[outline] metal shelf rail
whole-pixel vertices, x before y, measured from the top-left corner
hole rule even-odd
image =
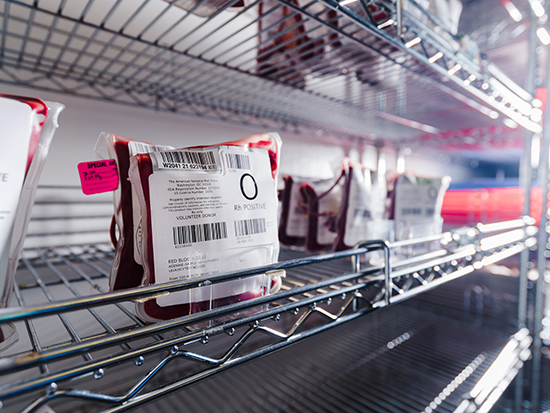
[[[228,0],[208,17],[199,17],[192,13],[209,4],[210,0],[199,0],[188,13],[178,7],[179,1],[145,0],[141,2],[90,0],[86,2],[15,0],[1,0],[0,5],[0,82],[173,112],[273,128],[300,130],[369,141],[381,137],[401,138],[421,131],[435,133],[440,130],[458,130],[466,124],[470,127],[495,126],[500,113],[533,132],[541,131],[532,97],[487,60],[465,54],[458,40],[449,34],[436,18],[423,10],[413,1],[403,10],[398,6],[404,1],[321,1],[255,0],[237,8],[239,0]]]
[[[529,334],[529,329],[523,328],[514,335],[499,354],[490,367],[466,396],[462,402],[455,411],[455,413],[461,413],[473,411],[485,412],[489,412],[524,365],[524,361],[528,360],[531,356],[531,352],[530,347],[533,339]]]
[[[463,396],[473,390],[496,360],[504,360],[497,355],[507,346],[507,342],[526,333],[515,334],[514,324],[501,321],[492,328],[484,323],[482,328],[468,321],[454,321],[439,312],[413,305],[417,299],[370,314],[318,335],[284,350],[208,379],[170,397],[164,398],[140,409],[144,413],[159,411],[169,413],[181,411],[182,406],[196,413],[206,413],[223,409],[230,412],[247,412],[266,411],[281,412],[328,411],[361,411],[395,413],[413,412],[434,413],[452,413],[460,404]],[[445,295],[458,298],[463,292],[458,288]],[[491,390],[494,383],[483,380],[483,389]],[[494,411],[505,411],[499,407],[507,400],[502,398]]]
[[[19,343],[0,354],[0,399],[6,407],[23,403],[28,413],[47,403],[67,402],[73,399],[108,406],[108,411],[123,411],[156,399],[235,366],[277,350],[370,312],[404,300],[533,247],[536,243],[534,221],[525,219],[460,229],[430,237],[390,244],[380,241],[368,241],[352,250],[303,258],[289,251],[280,263],[252,270],[225,274],[208,279],[177,282],[109,293],[104,292],[113,253],[103,245],[27,250],[23,255],[16,279],[14,307],[0,311],[2,332],[12,325],[19,333]],[[171,320],[145,325],[133,315],[131,302],[210,283],[218,283],[267,271],[288,272],[282,290],[278,293]],[[121,380],[117,370],[136,366],[147,365],[150,370],[127,370],[128,388],[121,395],[110,394],[108,385],[102,390],[97,390],[109,375]],[[173,363],[178,366],[177,374],[166,382],[157,382]],[[360,259],[365,255],[376,262],[366,265]],[[102,379],[91,384],[85,381]]]

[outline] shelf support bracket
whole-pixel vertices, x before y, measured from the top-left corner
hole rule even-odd
[[[371,251],[383,249],[384,253],[384,281],[385,285],[384,300],[386,305],[390,305],[391,295],[391,279],[390,256],[390,245],[387,241],[381,240],[373,240],[369,241],[363,241],[357,244],[356,244],[355,248],[367,248]],[[359,273],[361,270],[360,256],[358,254],[352,256],[352,268],[354,272]]]

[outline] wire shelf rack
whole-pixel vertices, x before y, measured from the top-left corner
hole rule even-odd
[[[334,0],[309,1],[267,0],[220,2],[207,17],[198,17],[213,1],[199,0],[186,12],[179,1],[145,0],[139,2],[100,0],[81,2],[66,0],[61,1],[3,0],[0,4],[0,82],[8,83],[202,117],[274,128],[314,131],[318,133],[364,140],[412,136],[419,130],[432,133],[443,130],[500,125],[499,112],[532,131],[540,131],[540,126],[531,120],[533,98],[486,59],[465,53],[458,40],[446,30],[439,20],[408,1],[409,7],[398,13],[395,2],[383,1],[338,2]]]
[[[110,411],[127,410],[159,398],[248,361],[263,356],[381,308],[400,302],[534,246],[536,229],[525,219],[456,230],[431,237],[389,244],[381,241],[366,242],[349,251],[308,257],[287,250],[281,262],[267,267],[217,276],[208,280],[213,284],[262,272],[286,270],[287,276],[279,293],[155,324],[144,324],[134,315],[132,301],[141,300],[163,293],[194,287],[207,280],[178,282],[110,293],[105,292],[112,255],[111,249],[103,244],[25,250],[21,259],[16,281],[13,307],[0,311],[0,322],[6,345],[18,334],[18,344],[2,351],[0,361],[0,399],[6,407],[22,405],[27,411],[34,411],[46,403],[78,401],[96,403]],[[128,377],[121,392],[114,394],[110,391],[108,375],[119,381],[121,377]],[[366,254],[371,263],[362,263],[360,257]],[[169,376],[167,383],[159,378]],[[177,373],[169,373],[174,365]],[[135,366],[147,366],[138,371]]]
[[[482,328],[466,322],[457,322],[432,311],[412,307],[404,303],[347,323],[289,348],[224,373],[197,384],[176,395],[162,399],[142,408],[143,413],[147,413],[160,410],[167,413],[178,412],[183,405],[198,413],[221,409],[230,412],[271,411],[275,412],[332,411],[358,411],[403,413],[453,412],[460,405],[463,395],[470,392],[494,362],[514,332],[510,325],[502,324],[494,329]]]

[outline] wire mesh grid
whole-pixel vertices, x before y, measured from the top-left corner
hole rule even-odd
[[[3,374],[1,387],[9,392],[25,389],[25,393],[36,386],[40,393],[55,383],[55,377],[66,375],[77,383],[72,386],[87,386],[110,393],[110,385],[103,387],[110,380],[102,380],[97,388],[94,382],[90,385],[87,381],[102,378],[105,369],[110,369],[120,361],[130,361],[130,365],[144,363],[143,356],[147,359],[146,365],[153,369],[159,361],[158,350],[170,349],[172,343],[182,342],[182,337],[189,335],[189,328],[171,327],[155,334],[149,333],[112,345],[103,345],[104,339],[109,337],[118,341],[117,336],[145,326],[133,314],[133,306],[128,302],[67,313],[61,313],[34,320],[26,320],[14,323],[20,337],[17,345],[3,352],[3,361],[17,360],[29,368],[19,371],[18,362],[11,365],[12,373]],[[75,298],[104,291],[107,287],[110,264],[114,255],[111,249],[103,243],[79,247],[73,246],[27,250],[21,260],[15,288],[14,304],[30,306],[46,302]],[[313,270],[298,269],[282,288],[288,290],[323,280],[329,280],[344,269],[341,263],[329,263]],[[276,307],[290,304],[294,312],[298,311],[297,303],[302,299],[308,299],[327,292],[315,290],[272,304]],[[14,406],[22,400],[23,407],[29,404],[28,394],[21,399],[16,397],[13,405],[6,401],[5,406]],[[183,340],[187,346],[197,341],[204,341],[204,334],[199,331],[194,339]],[[337,291],[351,283],[337,283],[327,286],[327,290]],[[254,311],[246,311],[232,315],[242,317],[267,309],[262,306]],[[36,354],[47,355],[38,363],[33,363],[28,355]],[[67,350],[67,346],[77,350],[73,355],[70,350],[59,360],[56,354]],[[230,353],[233,344],[221,341]],[[116,398],[105,397],[108,401],[116,404]],[[208,327],[208,322],[191,329]],[[124,383],[124,392],[128,391],[129,384]],[[3,333],[10,330],[5,323]],[[121,369],[129,368],[127,362]],[[140,370],[143,376],[146,367]],[[99,367],[92,366],[99,361]],[[85,347],[90,343],[90,351]]]
[[[465,56],[456,39],[444,31],[435,35],[433,22],[425,16],[406,15],[403,40],[396,35],[394,6],[388,2],[358,2],[341,7],[334,0],[301,2],[283,0],[229,1],[213,6],[213,0],[200,0],[185,9],[179,1],[146,0],[139,2],[105,0],[73,1],[14,1],[0,1],[0,57],[2,64],[2,81],[176,112],[180,111],[244,123],[274,120],[297,128],[301,126],[358,136],[365,139],[410,136],[417,129],[453,129],[462,127],[467,117],[469,126],[494,126],[497,115],[491,106],[517,119],[526,119],[521,111],[531,103],[503,99],[511,93],[506,86],[485,83],[491,75],[482,71],[480,63]],[[203,14],[207,7],[213,7],[207,17]],[[412,119],[429,124],[410,123]],[[484,101],[482,106],[474,95]]]
[[[486,237],[484,251],[477,251],[472,245],[457,247],[471,238],[473,229],[464,229],[452,236],[448,233],[426,239],[394,244],[400,250],[399,261],[392,264],[391,281],[386,280],[380,266],[367,267],[363,270],[349,264],[350,251],[342,255],[301,258],[301,253],[287,251],[282,258],[285,263],[300,262],[308,265],[290,266],[281,292],[271,296],[235,304],[179,319],[145,325],[133,315],[133,304],[121,296],[115,299],[104,293],[97,302],[87,300],[107,289],[109,268],[114,253],[104,244],[27,250],[21,260],[15,289],[14,304],[27,307],[6,311],[2,315],[3,321],[12,320],[19,335],[19,343],[2,352],[0,398],[6,406],[29,405],[30,400],[36,400],[29,410],[56,399],[107,403],[115,409],[127,409],[158,398],[247,361],[264,355],[387,305],[398,302],[487,265],[518,253],[532,240],[525,230],[513,230]],[[132,369],[134,365],[147,365],[129,380],[112,386],[125,387],[114,395],[109,383]],[[452,249],[428,251],[424,249],[435,242],[441,242]],[[1,328],[7,345],[12,324],[3,323]],[[519,221],[505,224],[501,229],[520,228],[526,224]],[[168,385],[158,385],[166,373],[173,379]],[[168,365],[177,367],[174,373],[169,373]],[[101,379],[109,370],[111,379]],[[375,250],[374,261],[381,262]],[[203,346],[212,341],[219,344]]]
[[[507,341],[508,335],[502,330],[485,330],[463,323],[456,323],[443,316],[417,309],[403,308],[398,306],[355,321],[290,348],[212,377],[172,396],[155,400],[154,404],[142,406],[139,411],[181,411],[182,406],[197,412],[218,410],[233,411],[320,411],[327,407],[336,410],[387,412],[454,411],[462,399],[462,395],[470,391],[487,370]],[[123,392],[126,386],[111,376],[117,374],[116,370],[107,372],[95,385],[116,392]],[[166,369],[156,379],[156,386],[175,380],[181,374],[182,364]],[[83,406],[79,404],[64,406],[53,403],[52,407],[57,411],[91,411],[106,408],[100,404]],[[143,370],[145,366],[131,366],[123,373],[129,376]],[[385,379],[391,377],[391,386]],[[506,326],[505,331],[510,331],[510,326]]]
[[[177,411],[178,406],[187,405],[194,411],[202,412],[220,405],[228,411],[327,411],[417,412],[430,411],[453,412],[460,402],[463,394],[467,393],[482,376],[508,339],[509,325],[500,330],[484,330],[422,309],[397,306],[355,321],[285,350],[240,367],[192,387],[178,395],[144,407],[144,412],[160,409],[167,412]]]

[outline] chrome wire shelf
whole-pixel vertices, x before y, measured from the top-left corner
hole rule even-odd
[[[366,411],[377,413],[453,412],[460,404],[463,396],[473,389],[494,362],[514,331],[511,324],[502,324],[492,329],[450,319],[435,312],[404,304],[371,314],[311,338],[292,347],[231,370],[190,387],[184,391],[140,408],[143,413],[162,411],[168,413],[179,412],[182,405],[197,413],[203,413],[223,409],[228,412],[252,412],[263,411],[286,412],[323,411]]]
[[[113,251],[104,245],[26,250],[21,260],[16,282],[14,307],[0,311],[1,328],[8,342],[10,328],[19,332],[19,343],[0,354],[0,400],[7,406],[21,406],[32,412],[45,403],[66,402],[76,399],[80,402],[98,403],[109,411],[127,410],[164,396],[206,378],[357,318],[372,311],[397,303],[516,254],[534,245],[536,229],[522,220],[460,229],[427,238],[389,244],[373,240],[350,251],[303,258],[302,254],[287,252],[280,263],[258,269],[213,277],[208,282],[217,283],[262,272],[286,270],[287,275],[280,293],[146,326],[134,316],[132,302],[167,292],[191,288],[205,281],[179,282],[110,293],[104,292]],[[128,376],[126,389],[115,395],[110,392],[108,376],[115,380]],[[370,265],[362,264],[358,257],[365,254],[373,261]],[[173,365],[178,373],[169,373]],[[167,375],[168,381],[159,380]]]
[[[141,2],[90,0],[86,2],[62,1],[2,0],[0,4],[0,82],[19,85],[162,110],[239,123],[367,140],[412,136],[419,130],[432,133],[443,130],[500,125],[498,112],[531,130],[540,130],[540,126],[531,120],[533,98],[488,61],[469,57],[461,51],[459,42],[442,28],[437,19],[411,4],[399,19],[393,1],[359,1],[343,6],[335,0],[309,1],[255,0],[237,9],[238,0],[225,1],[211,16],[203,18],[179,8],[177,1],[145,0]],[[209,4],[210,0],[200,0],[191,11]]]

